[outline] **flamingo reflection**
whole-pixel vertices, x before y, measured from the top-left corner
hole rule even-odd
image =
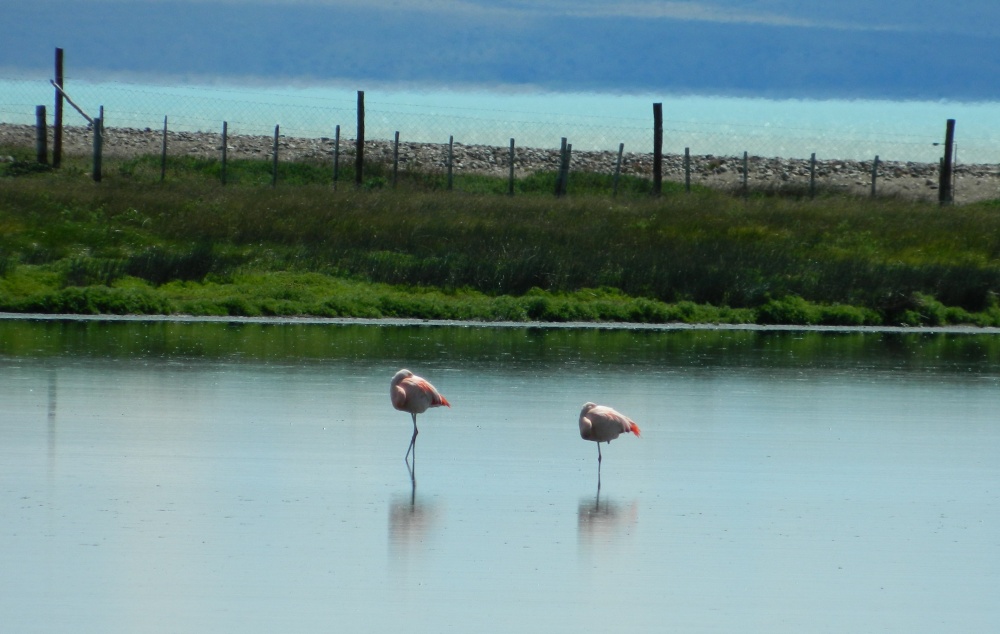
[[[437,512],[433,505],[418,500],[416,493],[416,484],[414,479],[409,496],[400,496],[390,503],[389,512],[389,530],[390,546],[395,550],[408,551],[426,543],[434,526]]]
[[[581,539],[588,543],[596,542],[601,543],[608,543],[619,539],[623,534],[627,534],[637,524],[638,516],[638,502],[634,500],[628,504],[622,504],[614,502],[606,497],[602,500],[599,489],[595,498],[584,498],[580,500],[578,507],[578,534]]]

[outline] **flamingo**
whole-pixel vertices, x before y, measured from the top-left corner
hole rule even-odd
[[[406,369],[401,369],[393,377],[390,384],[390,396],[393,407],[397,410],[411,413],[413,424],[413,435],[405,459],[408,465],[409,453],[414,450],[418,431],[416,421],[416,416],[432,407],[446,406],[450,408],[450,403],[437,390],[430,382]]]
[[[586,402],[581,411],[579,421],[580,434],[582,439],[593,441],[598,444],[599,460],[599,476],[598,487],[600,487],[600,467],[602,459],[600,447],[600,442],[608,442],[617,438],[623,433],[633,433],[636,437],[640,436],[640,430],[637,424],[626,416],[610,407],[597,405],[591,402]]]

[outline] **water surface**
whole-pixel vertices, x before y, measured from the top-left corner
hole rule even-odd
[[[995,592],[1000,585],[1000,339],[990,335],[712,331],[555,330],[523,328],[0,320],[0,612],[12,632],[415,631],[772,631],[988,631],[1000,618]],[[432,379],[453,405],[421,415],[414,483],[403,460],[411,432],[410,419],[388,405],[388,379],[402,366]],[[599,492],[596,447],[579,439],[575,417],[587,399],[615,406],[640,422],[643,438],[622,438],[605,447]]]

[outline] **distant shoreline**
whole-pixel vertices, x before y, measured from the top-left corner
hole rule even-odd
[[[657,323],[609,322],[476,321],[421,319],[413,318],[346,318],[302,316],[284,317],[165,315],[142,315],[11,313],[0,312],[0,320],[129,322],[220,323],[282,325],[361,325],[407,327],[518,328],[675,331],[704,330],[736,331],[858,333],[923,334],[948,334],[965,335],[1000,334],[1000,327],[958,326],[877,326],[765,324]]]
[[[894,195],[913,200],[938,200],[938,164],[880,160],[876,183],[879,195]],[[810,181],[810,160],[748,156],[748,187],[755,189],[807,187]],[[816,161],[815,183],[818,188],[841,190],[852,195],[867,196],[871,191],[872,161],[825,159]],[[958,164],[955,169],[955,202],[960,204],[1000,198],[1000,164]],[[737,189],[743,185],[743,158],[735,156],[691,155],[690,182],[718,189]],[[105,132],[104,157],[122,159],[162,153],[162,131],[136,128],[108,128]],[[509,147],[454,144],[453,171],[458,174],[469,173],[505,176],[509,173]],[[447,170],[447,144],[404,142],[399,146],[399,168],[432,172]],[[167,154],[213,158],[221,158],[221,134],[206,132],[167,132]],[[334,140],[329,138],[280,137],[279,142],[279,161],[332,161]],[[227,140],[229,159],[269,160],[273,155],[273,137],[262,135],[230,135]],[[559,150],[516,147],[515,152],[515,176],[520,177],[539,171],[550,171],[559,168]],[[610,151],[573,151],[571,170],[613,174],[618,154]],[[92,151],[92,132],[85,126],[64,127],[63,150],[67,156],[89,156]],[[20,124],[0,124],[0,146],[35,148],[35,126]],[[652,153],[625,152],[622,158],[622,173],[651,178],[653,166]],[[367,160],[389,164],[393,161],[393,141],[369,140],[365,148]],[[676,182],[685,182],[684,156],[674,154],[663,155],[663,179]],[[341,162],[355,154],[354,140],[340,138]],[[49,130],[49,149],[53,144]]]

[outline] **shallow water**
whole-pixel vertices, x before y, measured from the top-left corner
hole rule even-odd
[[[0,322],[0,612],[11,632],[387,631],[651,631],[987,631],[1000,620],[995,594],[1000,583],[1000,344],[995,336],[682,331],[678,332],[241,324]],[[412,431],[409,416],[389,407],[387,389],[392,372],[405,366],[431,379],[454,405],[421,415],[414,487],[403,458]],[[596,447],[579,439],[575,418],[586,400],[614,405],[638,421],[644,434],[606,444],[598,495]]]

